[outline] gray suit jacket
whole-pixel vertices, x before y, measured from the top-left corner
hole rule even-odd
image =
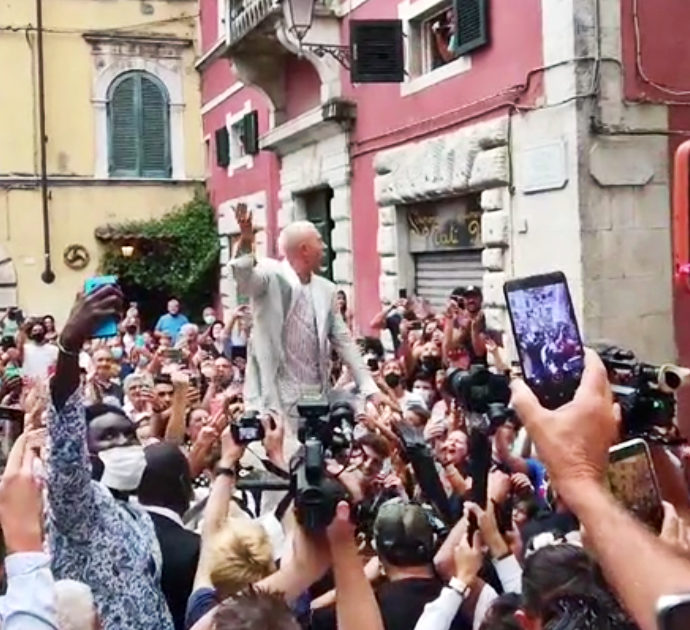
[[[262,411],[277,410],[288,412],[280,398],[278,383],[278,372],[285,365],[284,326],[292,309],[300,281],[288,262],[267,258],[257,262],[252,255],[242,255],[231,260],[230,265],[240,292],[251,297],[253,324],[248,350],[244,397],[246,408]],[[369,396],[379,391],[342,317],[335,309],[336,286],[325,278],[314,275],[312,279],[315,312],[319,338],[321,383],[325,394],[330,390],[329,368],[331,344],[350,368],[362,395]]]

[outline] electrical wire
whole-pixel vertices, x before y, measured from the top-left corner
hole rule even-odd
[[[690,90],[678,89],[666,86],[651,79],[645,69],[642,58],[641,33],[639,11],[639,0],[633,0],[633,16],[636,70],[643,81],[662,92],[676,96],[690,96]],[[671,104],[681,104],[686,105],[689,103],[683,102],[676,102]]]
[[[198,13],[157,20],[132,24],[110,27],[104,30],[111,32],[125,31],[143,27],[156,26],[185,21],[198,18],[200,13]],[[59,34],[78,34],[80,35],[92,33],[100,29],[95,28],[89,29],[67,28],[51,28],[47,27],[42,29],[44,33]],[[25,25],[6,25],[0,26],[0,32],[34,32],[38,29],[33,24],[29,23]]]

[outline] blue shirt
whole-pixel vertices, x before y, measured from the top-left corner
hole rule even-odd
[[[23,552],[7,556],[5,560],[5,568],[7,576],[7,591],[5,596],[0,599],[0,617],[3,630],[57,630],[58,626],[56,617],[54,581],[49,567],[50,559],[46,554],[39,552]]]
[[[181,328],[190,321],[184,314],[179,313],[174,316],[166,312],[166,314],[160,317],[156,325],[155,331],[171,335],[173,344],[176,344]]]
[[[52,407],[48,422],[49,452],[47,463],[48,508],[47,533],[52,560],[53,573],[56,579],[71,579],[85,583],[91,588],[103,630],[174,630],[174,625],[160,586],[162,557],[151,519],[145,511],[114,498],[107,488],[91,479],[91,467],[86,443],[87,433],[81,390],[76,390],[59,412]]]

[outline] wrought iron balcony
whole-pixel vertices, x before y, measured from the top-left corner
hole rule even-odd
[[[231,47],[240,41],[248,34],[258,27],[269,17],[282,11],[281,4],[281,0],[232,0],[229,2],[228,43]]]

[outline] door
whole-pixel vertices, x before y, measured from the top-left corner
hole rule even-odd
[[[678,149],[675,156],[673,206],[673,240],[674,272],[674,330],[679,363],[684,366],[690,366],[690,141],[685,141]],[[682,433],[686,436],[690,435],[690,388],[685,387],[679,394],[679,423]]]
[[[302,195],[305,211],[306,219],[315,225],[321,236],[324,243],[324,258],[322,267],[319,274],[332,281],[333,279],[333,261],[335,257],[335,253],[332,248],[332,232],[334,225],[331,215],[331,202],[333,195],[333,190],[329,187],[314,190]]]

